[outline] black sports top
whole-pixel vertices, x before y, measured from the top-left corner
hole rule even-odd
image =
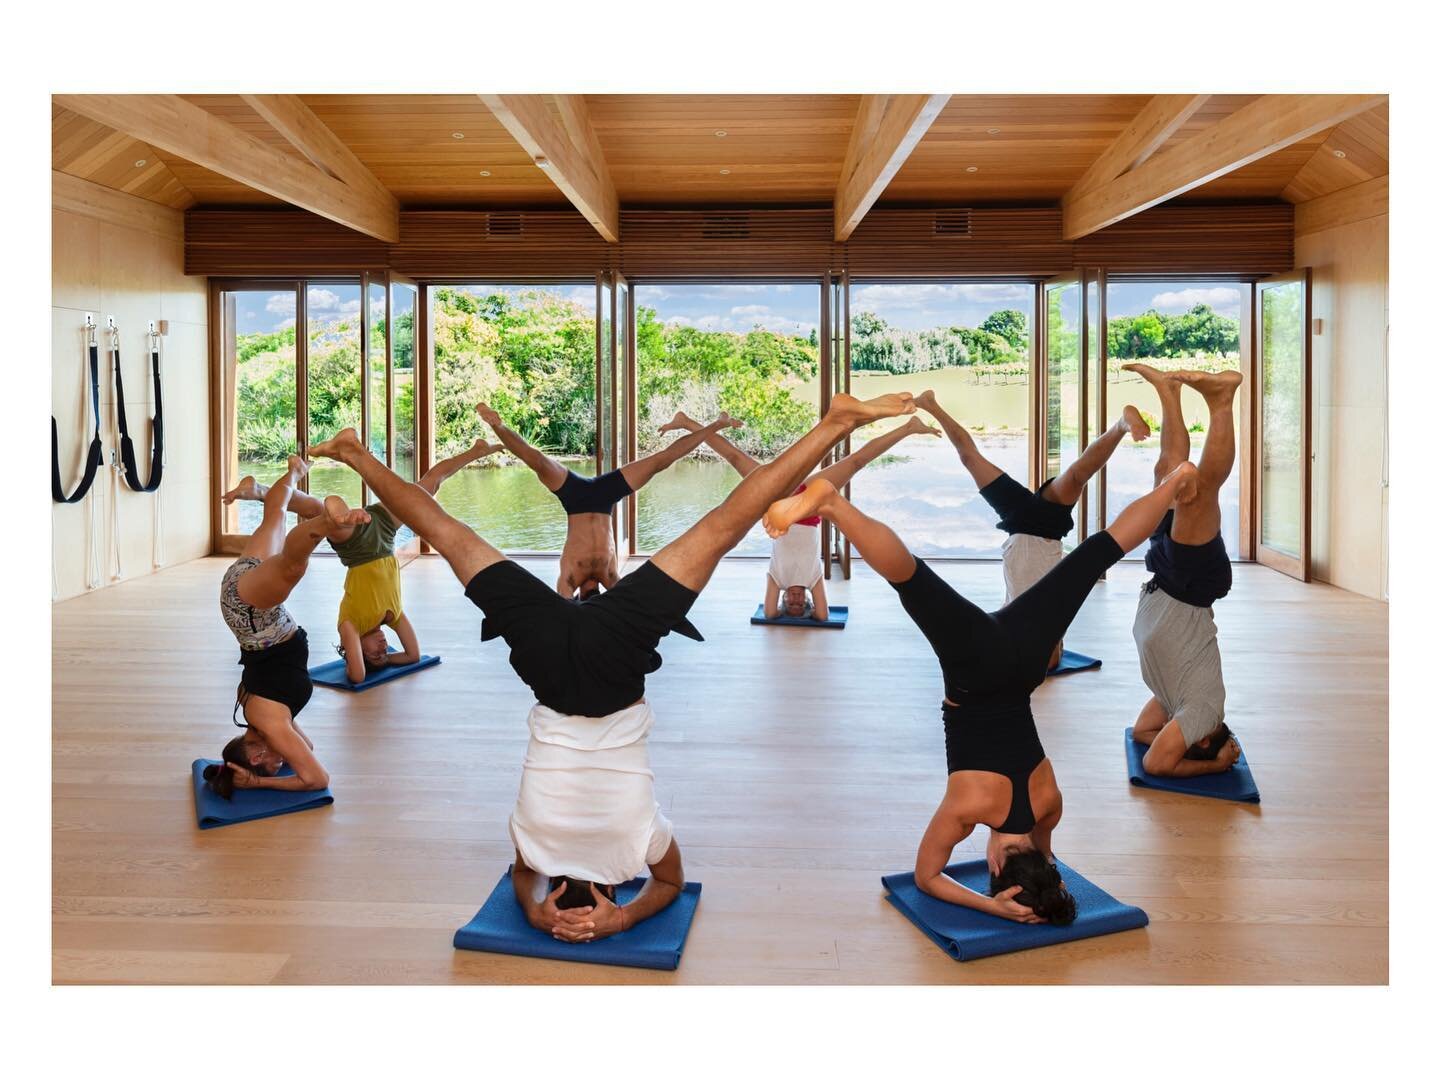
[[[554,492],[568,515],[587,513],[609,514],[613,506],[633,492],[621,470],[617,469],[592,478],[584,477],[570,470],[561,487]]]
[[[996,831],[1012,834],[1027,834],[1036,824],[1029,791],[1029,778],[1046,756],[1029,704],[1028,695],[1005,694],[978,700],[977,695],[965,694],[961,707],[943,707],[948,774],[958,771],[984,771],[1003,776],[1010,781],[1012,790],[1009,814]]]

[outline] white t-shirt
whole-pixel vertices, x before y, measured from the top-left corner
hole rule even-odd
[[[818,526],[796,523],[782,536],[772,541],[772,555],[767,572],[769,576],[781,590],[795,586],[813,589],[823,576]]]
[[[509,821],[511,837],[525,864],[544,877],[566,875],[605,884],[622,884],[665,856],[674,832],[655,800],[647,743],[654,717],[648,703],[641,702],[601,718],[564,715],[537,703],[528,716],[530,733],[517,802]]]
[[[1006,589],[1005,601],[1007,605],[1016,597],[1028,589],[1053,569],[1063,558],[1062,541],[1018,533],[1010,536],[1002,546],[1002,564]]]

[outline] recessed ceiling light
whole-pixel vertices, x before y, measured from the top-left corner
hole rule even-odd
[[[723,169],[719,170],[720,175],[730,175],[731,170],[727,168],[728,169]]]
[[[714,131],[714,135],[719,138],[725,138],[728,132],[722,129],[718,129]]]
[[[974,173],[978,171],[978,167],[973,165],[967,167],[965,171],[968,173]]]
[[[451,138],[458,140],[463,140],[465,137],[464,132],[456,131],[451,133]]]
[[[987,134],[992,135],[998,135],[1001,129],[996,127],[992,127],[987,129]]]
[[[139,159],[134,162],[134,168],[144,168],[147,164],[147,159]]]
[[[480,170],[479,175],[483,177],[489,177],[491,174],[490,170]]]
[[[1336,158],[1343,159],[1347,156],[1345,151],[1337,149],[1332,152]]]

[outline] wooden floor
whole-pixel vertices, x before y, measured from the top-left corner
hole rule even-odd
[[[762,592],[763,562],[726,562],[691,614],[709,642],[669,637],[648,693],[658,718],[651,744],[659,800],[676,827],[688,874],[705,888],[680,970],[662,973],[453,951],[451,933],[477,910],[512,857],[505,825],[518,782],[529,700],[499,641],[480,646],[480,617],[441,562],[426,558],[405,570],[406,605],[425,650],[444,654],[441,667],[359,696],[318,688],[303,720],[333,778],[334,807],[202,833],[194,826],[188,763],[217,752],[230,735],[236,648],[216,609],[223,559],[204,559],[53,607],[53,977],[56,982],[419,983],[624,982],[685,983],[1384,983],[1387,978],[1387,606],[1323,585],[1304,586],[1258,566],[1237,567],[1234,593],[1218,606],[1231,721],[1251,761],[1265,802],[1255,807],[1141,791],[1127,785],[1121,736],[1145,698],[1130,630],[1142,568],[1126,563],[1094,591],[1066,643],[1104,659],[1103,670],[1048,683],[1033,704],[1067,802],[1055,851],[1110,892],[1149,911],[1148,929],[963,964],[950,960],[883,901],[880,874],[907,869],[945,781],[937,663],[885,584],[861,566],[830,597],[852,608],[844,633],[751,627],[746,620]],[[334,558],[318,558],[290,607],[310,629],[314,657],[327,653],[342,570]],[[982,606],[998,606],[1002,585],[997,563],[936,566]],[[980,833],[964,849],[983,851]]]

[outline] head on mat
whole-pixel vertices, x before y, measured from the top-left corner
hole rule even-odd
[[[597,891],[613,904],[616,900],[616,885],[599,883],[566,876],[550,877],[549,886],[552,892],[564,883],[565,889],[557,899],[555,905],[558,910],[566,910],[594,906]]]
[[[389,666],[389,644],[382,627],[378,626],[372,630],[359,636],[361,656],[366,676],[377,673]],[[336,652],[343,658],[348,658],[346,649],[343,644],[336,644]]]
[[[236,772],[227,765],[234,765],[249,772],[274,776],[285,762],[273,752],[263,737],[257,731],[247,728],[245,732],[230,740],[221,751],[222,765],[208,765],[201,774],[211,790],[228,800],[232,796],[236,783]]]
[[[810,616],[814,608],[807,589],[802,586],[792,586],[785,589],[782,595],[781,610],[787,616],[794,618],[801,618]]]
[[[998,874],[991,872],[990,893],[995,896],[1011,888],[1020,887],[1020,891],[1012,897],[1014,901],[1030,909],[1039,917],[1050,924],[1061,926],[1071,925],[1076,917],[1076,902],[1066,889],[1058,869],[1046,856],[1036,849],[1012,846],[1005,849],[1003,863]]]
[[[1184,759],[1202,761],[1215,761],[1234,736],[1227,724],[1222,721],[1214,731],[1186,749]]]

